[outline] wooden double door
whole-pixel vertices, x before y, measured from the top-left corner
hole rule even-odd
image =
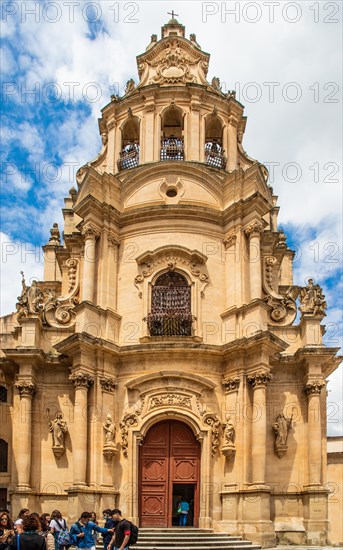
[[[179,421],[164,421],[156,424],[149,430],[140,449],[139,474],[140,526],[145,527],[170,527],[175,524],[177,503],[180,496],[187,498],[190,504],[190,512],[188,520],[188,525],[198,526],[199,513],[200,475],[200,445],[189,426]]]

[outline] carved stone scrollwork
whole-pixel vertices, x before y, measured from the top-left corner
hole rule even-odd
[[[239,387],[240,383],[240,378],[238,377],[232,377],[224,380],[222,383],[225,388],[226,393],[233,391],[237,391]]]
[[[162,394],[151,398],[149,406],[149,410],[162,406],[178,406],[184,408],[192,409],[192,405],[191,398],[187,396],[181,394],[171,393],[165,393],[167,394]]]
[[[84,388],[88,389],[94,382],[94,378],[90,375],[86,373],[80,372],[74,372],[76,373],[72,373],[69,377],[69,380],[74,383],[75,389],[82,388]]]
[[[324,380],[313,380],[315,381],[310,381],[305,384],[304,389],[304,390],[307,395],[307,396],[314,395],[318,395],[320,394],[322,389],[326,386],[326,384]]]
[[[128,440],[129,428],[138,425],[138,416],[136,412],[130,412],[126,414],[125,414],[121,422],[120,421],[121,437],[121,445],[123,452],[124,456],[127,457],[128,455]]]
[[[203,423],[211,427],[212,443],[212,456],[214,456],[219,446],[220,429],[221,425],[221,424],[216,414],[212,412],[206,412],[204,413],[203,414]]]
[[[79,262],[76,258],[71,258],[66,261],[66,265],[68,269],[68,280],[69,282],[67,295],[56,298],[52,292],[49,293],[49,297],[45,304],[43,312],[43,323],[53,327],[68,326],[72,326],[75,321],[75,317],[74,308],[79,302],[78,294],[79,290]]]
[[[27,397],[33,397],[34,394],[36,390],[36,386],[35,385],[32,381],[20,380],[15,383],[15,387],[19,390],[20,398]]]
[[[221,451],[223,455],[230,459],[234,457],[236,451],[235,442],[235,427],[229,416],[226,421],[223,425],[223,446],[221,447]]]
[[[319,315],[326,316],[325,310],[327,307],[326,301],[321,288],[319,284],[314,284],[314,280],[309,277],[307,287],[301,289],[300,296],[300,305],[299,309],[302,313],[308,316],[312,316]]]
[[[114,378],[108,377],[101,377],[100,379],[100,383],[102,391],[105,392],[110,393],[114,393],[115,389],[117,386],[117,382]]]
[[[263,268],[263,286],[266,293],[264,300],[270,308],[269,315],[271,321],[286,324],[290,324],[295,320],[297,309],[295,299],[297,294],[292,286],[289,288],[285,295],[281,295],[273,288],[274,274],[274,270],[279,268],[278,267],[276,258],[272,256],[264,257]]]
[[[272,376],[270,372],[266,370],[260,370],[252,374],[247,377],[249,383],[252,385],[253,389],[255,389],[259,387],[266,387],[272,378]]]

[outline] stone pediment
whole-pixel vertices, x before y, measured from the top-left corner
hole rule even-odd
[[[154,392],[164,390],[177,390],[190,391],[199,397],[204,391],[210,391],[217,387],[215,383],[207,378],[196,374],[173,370],[166,370],[150,373],[134,379],[125,384],[128,390],[138,390],[141,396]]]
[[[206,78],[209,61],[209,54],[203,52],[194,46],[187,40],[181,37],[172,37],[170,36],[156,43],[156,45],[146,52],[137,57],[138,72],[140,79],[139,87],[155,84],[165,85],[194,83],[208,86]]]

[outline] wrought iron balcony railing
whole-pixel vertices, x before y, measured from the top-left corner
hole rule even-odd
[[[227,159],[220,147],[217,143],[207,142],[205,145],[205,154],[206,164],[213,167],[225,170],[227,161]]]
[[[149,313],[147,317],[143,320],[147,322],[150,336],[192,336],[192,324],[196,318],[192,314],[180,312],[160,312],[158,313]]]
[[[184,152],[184,144],[183,140],[174,138],[167,139],[163,139],[161,143],[161,147],[160,160],[163,161],[182,161],[185,159]]]
[[[120,171],[135,167],[139,165],[139,146],[135,144],[136,145],[130,145],[125,147],[120,153],[120,157],[117,162],[119,172]]]

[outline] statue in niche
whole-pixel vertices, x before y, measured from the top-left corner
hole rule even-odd
[[[109,413],[106,418],[106,420],[103,425],[104,434],[104,438],[103,453],[107,460],[111,460],[117,452],[115,445],[116,428],[113,422],[111,414]]]
[[[275,422],[273,423],[272,428],[274,432],[275,436],[274,448],[276,453],[279,458],[283,457],[288,449],[287,442],[289,431],[292,425],[293,414],[289,419],[285,417],[284,413],[279,413]]]
[[[57,458],[59,458],[63,453],[65,449],[65,434],[68,433],[68,429],[67,422],[63,419],[63,415],[61,411],[56,412],[54,420],[50,420],[50,412],[47,408],[47,416],[49,423],[49,430],[52,434],[52,441],[53,443],[52,448]]]
[[[105,446],[114,444],[115,434],[116,436],[116,431],[114,423],[113,423],[111,414],[108,414],[105,423],[104,422],[103,427],[105,434]]]
[[[230,460],[234,457],[236,449],[235,446],[235,427],[229,416],[226,421],[223,425],[224,434],[223,435],[223,445],[221,449],[222,454]]]
[[[224,432],[224,445],[234,445],[235,435],[235,428],[233,423],[229,417],[226,423],[223,424]]]

